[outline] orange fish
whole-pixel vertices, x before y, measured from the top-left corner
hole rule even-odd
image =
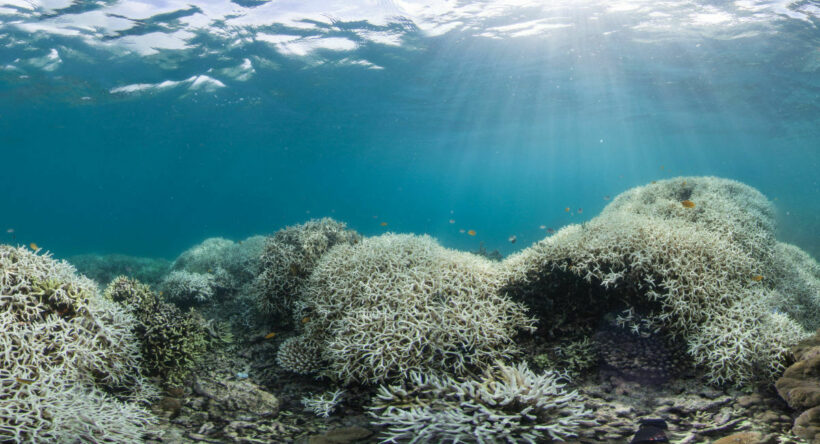
[[[570,207],[565,207],[565,212],[570,212]]]
[[[310,317],[306,317],[308,316],[301,318],[301,323],[304,324],[308,323],[310,321]]]
[[[468,232],[466,233],[471,236],[475,236],[476,235],[476,231],[471,229],[471,230],[466,231]]]
[[[384,227],[388,225],[388,223],[386,222],[382,222],[381,221],[380,226]]]
[[[271,339],[275,337],[276,335],[276,333],[274,332],[273,332],[266,334],[264,337],[264,339]]]
[[[762,281],[764,277],[761,275],[756,275],[752,277],[752,280],[757,282]]]
[[[690,200],[685,200],[681,202],[682,205],[687,208],[693,208],[696,206],[695,203]]]
[[[29,245],[32,250],[37,251],[39,248],[37,244],[33,242],[29,244]]]

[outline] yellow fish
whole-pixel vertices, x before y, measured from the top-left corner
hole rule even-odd
[[[471,236],[475,236],[477,234],[476,231],[471,229],[471,230],[466,231],[468,232],[466,233]]]
[[[388,225],[388,223],[386,222],[382,222],[381,221],[380,226],[384,227]]]
[[[264,337],[264,339],[271,339],[275,337],[276,335],[276,333],[274,332],[273,332],[266,334]]]
[[[682,205],[687,208],[693,208],[696,206],[695,203],[690,200],[685,200],[681,202]]]
[[[565,207],[565,212],[570,212],[570,208],[569,207]]]
[[[29,246],[32,250],[37,251],[39,248],[37,244],[33,242],[29,244]]]
[[[35,379],[29,379],[17,377],[15,378],[18,383],[29,384],[30,384],[36,381]]]
[[[756,275],[752,277],[752,280],[757,282],[762,281],[764,277],[761,275]]]
[[[301,319],[301,323],[304,324],[308,323],[310,321],[310,317],[306,317],[308,316],[305,317]]]

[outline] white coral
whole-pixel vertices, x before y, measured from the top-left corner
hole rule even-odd
[[[161,286],[164,296],[170,301],[181,304],[203,303],[209,301],[213,298],[217,284],[216,278],[213,274],[199,273],[194,273],[186,271],[172,271],[162,281]]]
[[[565,378],[552,370],[536,375],[523,362],[514,367],[498,362],[479,379],[457,380],[451,377],[419,372],[411,372],[407,385],[381,385],[370,409],[376,423],[387,427],[385,442],[441,442],[446,443],[469,442],[519,442],[536,443],[548,438],[561,441],[577,435],[579,428],[591,419],[591,412],[585,409],[582,398],[577,392],[565,390]]]
[[[341,401],[344,394],[344,390],[336,389],[337,390],[327,391],[313,397],[304,397],[300,400],[307,410],[312,412],[318,416],[327,418],[336,408]]]

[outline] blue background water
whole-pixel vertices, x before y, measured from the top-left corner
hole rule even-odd
[[[0,15],[0,155],[0,241],[37,244],[61,257],[90,252],[172,257],[210,235],[236,239],[268,232],[315,217],[331,216],[368,235],[391,231],[429,233],[448,246],[475,251],[480,242],[505,254],[543,238],[542,224],[554,228],[595,217],[611,197],[631,187],[677,175],[716,175],[746,182],[776,201],[782,238],[820,257],[820,185],[820,22],[812,8],[796,19],[773,11],[770,20],[727,30],[725,22],[699,28],[676,23],[663,31],[648,32],[642,25],[652,11],[598,14],[566,8],[559,15],[573,25],[518,37],[480,35],[505,24],[525,22],[543,11],[512,9],[477,28],[455,27],[448,32],[429,32],[407,18],[380,25],[352,20],[316,24],[307,30],[267,23],[264,29],[303,37],[345,37],[355,42],[354,49],[316,49],[305,55],[289,53],[257,39],[231,46],[203,31],[186,38],[187,49],[163,49],[152,55],[119,54],[69,35],[20,28],[14,20],[35,23],[78,12],[41,7],[33,12],[18,8]],[[139,21],[128,31],[99,38],[106,43],[131,35],[178,30],[178,18],[190,12]],[[116,89],[128,85],[179,81],[206,74],[225,86],[196,88],[190,82],[131,92]],[[399,45],[361,40],[355,33],[363,29],[399,34]],[[250,79],[235,75],[230,69],[248,59],[255,65]],[[48,55],[55,47],[61,57],[58,66],[49,66]],[[459,233],[459,229],[477,230],[474,237]],[[349,61],[366,60],[382,70]],[[513,233],[519,238],[515,246],[506,241]],[[755,14],[730,10],[740,18]]]

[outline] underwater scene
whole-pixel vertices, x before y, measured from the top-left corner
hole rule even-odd
[[[808,0],[345,0],[0,0],[0,443],[485,443],[676,443],[757,444],[820,443],[820,21],[820,3]]]

